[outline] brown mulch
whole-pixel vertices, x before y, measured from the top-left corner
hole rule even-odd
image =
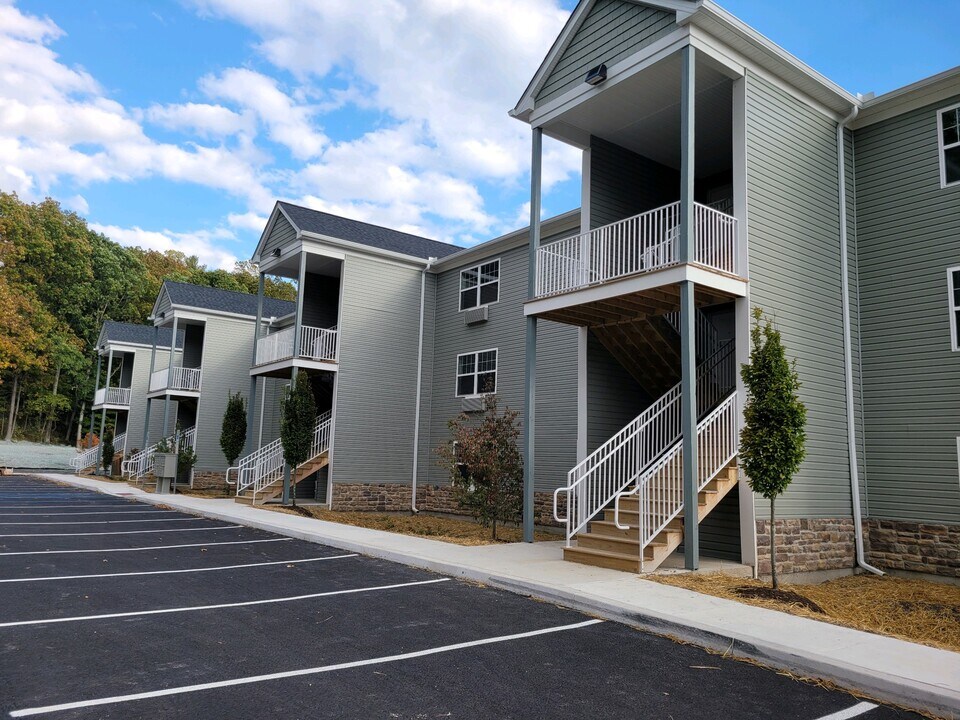
[[[222,499],[235,497],[235,493],[228,489],[206,488],[200,488],[178,487],[175,494],[193,497],[208,498],[217,498]]]
[[[960,586],[921,580],[863,574],[845,577],[817,584],[781,585],[779,592],[789,593],[791,597],[775,598],[767,582],[722,574],[689,574],[647,575],[646,579],[732,600],[949,650],[960,652]]]
[[[496,542],[491,537],[491,529],[483,527],[471,520],[421,514],[380,513],[332,511],[316,506],[300,506],[296,508],[273,505],[261,506],[274,511],[305,515],[321,520],[433,539],[468,546],[475,546],[522,541],[522,529],[510,526],[506,527],[498,526]],[[535,534],[535,541],[546,541],[559,540],[560,536],[538,530]]]

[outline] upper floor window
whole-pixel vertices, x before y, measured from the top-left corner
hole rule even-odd
[[[497,381],[497,361],[498,353],[497,349],[457,355],[457,378],[456,395],[460,397],[473,396],[495,393]]]
[[[947,269],[948,285],[948,302],[950,315],[951,347],[954,352],[960,350],[960,266],[956,266]]]
[[[498,259],[468,269],[462,270],[460,274],[460,300],[459,307],[460,311],[497,302],[499,298],[499,285],[500,261]]]
[[[960,104],[938,111],[939,128],[941,186],[945,187],[960,182]]]

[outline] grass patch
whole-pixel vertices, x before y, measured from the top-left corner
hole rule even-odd
[[[862,574],[811,585],[780,585],[785,598],[778,599],[759,589],[770,587],[766,582],[721,574],[690,574],[652,575],[644,579],[684,588],[702,593],[927,645],[960,653],[960,587],[928,581]],[[813,610],[809,604],[822,609],[822,614]],[[789,595],[800,596],[798,600]]]
[[[492,541],[490,528],[485,528],[471,520],[427,515],[332,511],[316,506],[299,506],[295,508],[267,504],[265,509],[292,514],[306,515],[316,519],[361,527],[422,537],[468,546],[518,542],[522,541],[522,528],[498,526],[498,541]],[[549,541],[561,539],[556,535],[538,530],[535,534],[535,541]]]

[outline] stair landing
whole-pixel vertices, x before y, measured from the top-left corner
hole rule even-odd
[[[583,564],[636,573],[654,571],[670,557],[683,542],[683,511],[643,549],[643,562],[641,570],[639,539],[639,531],[636,525],[639,518],[639,498],[622,498],[620,505],[620,523],[631,525],[630,530],[621,530],[614,524],[614,508],[605,509],[603,519],[592,521],[584,532],[575,535],[576,545],[564,549],[564,559]],[[713,480],[708,483],[698,496],[698,523],[702,521],[738,483],[739,469],[735,464],[731,464]]]
[[[257,505],[264,504],[274,500],[282,494],[283,488],[283,481],[282,477],[257,493],[255,504],[254,500],[252,490],[247,490],[236,496],[235,501],[242,504]],[[295,482],[291,476],[291,489],[317,471],[328,465],[330,461],[329,452],[325,452],[300,466]]]

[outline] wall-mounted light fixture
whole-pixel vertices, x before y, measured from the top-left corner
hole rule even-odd
[[[280,248],[274,248],[272,252],[272,256],[275,258],[279,258],[281,254],[281,252]]]
[[[600,65],[588,71],[585,81],[588,84],[592,86],[596,86],[604,82],[607,78],[607,69],[605,64],[600,64]]]

